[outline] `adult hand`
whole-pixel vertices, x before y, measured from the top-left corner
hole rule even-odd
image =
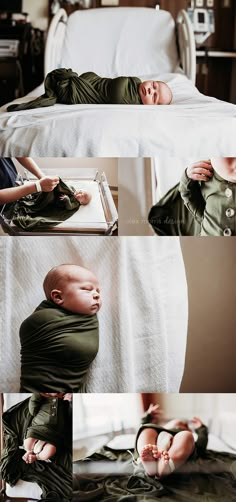
[[[186,172],[187,172],[188,179],[189,178],[195,181],[199,180],[202,181],[209,181],[213,175],[214,171],[212,166],[210,160],[201,160],[203,161],[199,161],[188,167],[187,168]]]
[[[57,176],[45,176],[39,180],[41,188],[43,192],[49,192],[51,191],[58,185],[59,181],[59,177]]]

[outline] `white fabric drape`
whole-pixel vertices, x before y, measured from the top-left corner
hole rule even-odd
[[[93,270],[98,276],[101,286],[103,301],[103,307],[99,313],[100,329],[100,346],[98,355],[91,367],[88,380],[88,391],[96,392],[178,392],[184,367],[187,325],[187,292],[185,274],[178,238],[157,239],[153,237],[90,237],[70,237],[58,240],[57,237],[7,237],[0,240],[1,261],[0,278],[1,359],[0,364],[0,374],[1,390],[7,392],[18,392],[20,376],[20,357],[19,328],[22,322],[44,298],[42,286],[43,278],[50,268],[61,263],[72,263],[81,264]]]

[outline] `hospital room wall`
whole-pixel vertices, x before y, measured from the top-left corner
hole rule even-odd
[[[48,0],[39,0],[35,1],[29,0],[23,0],[23,12],[29,13],[30,19],[32,26],[38,28],[42,30],[46,30],[48,25]]]
[[[118,182],[119,184],[119,235],[125,236],[140,235],[144,236],[149,235],[154,235],[150,225],[148,224],[147,217],[149,210],[153,203],[153,194],[152,189],[153,185],[152,166],[150,158],[120,158],[118,162],[119,168]]]
[[[43,158],[34,158],[34,159],[40,168],[47,173],[47,169],[55,170],[55,176],[57,173],[57,169],[65,169],[65,177],[69,175],[70,177],[70,168],[74,169],[85,168],[91,168],[95,169],[100,173],[105,172],[107,179],[109,185],[113,187],[118,187],[118,177],[117,168],[118,162],[116,158],[80,158],[82,157],[74,158],[52,158],[54,157],[47,158],[41,157]],[[15,160],[18,171],[22,172],[22,166]]]
[[[189,301],[189,322],[185,372],[181,387],[181,392],[224,392],[226,388],[228,392],[235,392],[236,373],[235,356],[235,335],[236,317],[235,300],[236,288],[233,273],[236,265],[235,244],[235,239],[217,238],[182,238],[181,242],[187,277]]]
[[[221,418],[227,419],[229,416],[236,421],[236,394],[228,393],[230,394],[218,393],[194,393],[178,394],[172,393],[166,394],[153,394],[152,399],[155,403],[159,403],[160,407],[163,411],[163,416],[168,419],[175,417],[178,418],[190,418],[193,416],[199,416],[205,423],[210,424],[214,418],[215,422]]]

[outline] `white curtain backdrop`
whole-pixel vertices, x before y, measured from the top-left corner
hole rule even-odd
[[[178,238],[157,239],[153,237],[74,237],[64,237],[59,242],[57,237],[6,237],[0,239],[1,264],[0,273],[0,317],[1,349],[0,372],[1,391],[14,392],[19,391],[20,369],[20,355],[19,330],[20,324],[37,306],[44,298],[42,284],[44,277],[50,268],[61,263],[74,263],[84,265],[96,273],[100,282],[103,300],[103,307],[99,313],[100,331],[100,346],[98,355],[92,365],[89,373],[88,390],[92,392],[178,392],[184,368],[187,328],[187,292],[185,272]]]

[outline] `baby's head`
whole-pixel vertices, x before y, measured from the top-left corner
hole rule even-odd
[[[216,172],[217,173],[224,179],[233,183],[236,183],[236,158],[234,157],[218,157],[216,158],[211,158],[211,162],[212,166]]]
[[[169,87],[165,82],[160,81],[148,80],[150,81],[145,81],[140,84],[138,89],[141,100],[143,104],[148,105],[169,105],[172,100],[172,93]]]
[[[62,264],[51,269],[45,277],[43,285],[46,297],[48,300],[52,300],[56,305],[76,314],[81,314],[94,315],[100,310],[102,303],[100,295],[100,290],[98,281],[95,275],[89,270],[83,267],[72,264]]]
[[[79,201],[81,205],[86,205],[90,202],[92,197],[91,193],[88,192],[84,190],[80,189],[74,193],[75,198]]]

